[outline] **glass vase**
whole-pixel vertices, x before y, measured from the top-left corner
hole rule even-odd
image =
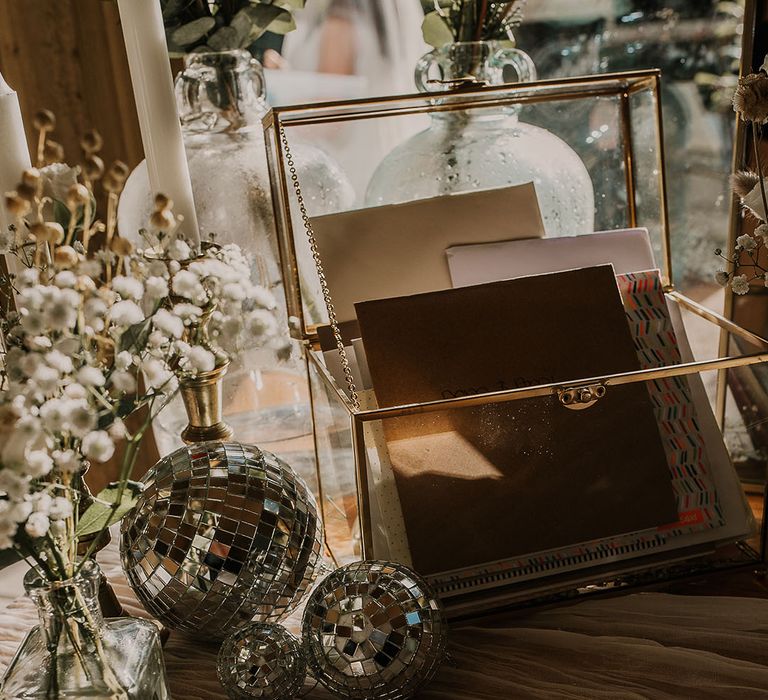
[[[235,243],[253,258],[253,281],[271,290],[278,304],[278,322],[285,331],[284,344],[292,350],[278,356],[273,349],[253,348],[231,363],[222,386],[224,416],[239,441],[257,444],[280,454],[280,443],[312,434],[306,372],[298,345],[291,342],[272,206],[263,131],[261,120],[268,110],[261,66],[246,50],[218,52],[196,52],[185,56],[185,67],[176,80],[176,94],[201,236],[214,232],[219,243]],[[341,168],[322,150],[302,142],[295,146],[297,166],[314,216],[350,208],[355,192]],[[146,164],[132,173],[121,199],[119,217],[120,233],[128,238],[146,224],[151,200]],[[167,454],[183,445],[180,435],[188,421],[182,400],[179,396],[154,421],[153,428],[160,453]],[[300,240],[297,249],[303,268],[315,275],[309,247]],[[324,309],[319,283],[307,286],[317,297],[313,307]]]
[[[98,698],[117,700],[165,700],[169,698],[158,628],[151,622],[134,618],[103,619],[98,600],[100,569],[93,561],[87,561],[74,579],[52,582],[46,580],[30,569],[24,582],[27,593],[37,607],[40,624],[28,633],[10,664],[0,685],[0,697],[4,700],[46,700]]]
[[[430,126],[398,146],[382,160],[371,179],[366,192],[366,204],[372,206],[534,182],[547,236],[577,235],[594,231],[594,193],[591,179],[582,160],[568,144],[548,130],[520,120],[517,108],[490,107],[468,111],[447,111],[430,114]],[[423,92],[445,90],[447,85],[479,82],[489,85],[536,80],[536,72],[532,60],[523,52],[491,41],[448,44],[425,55],[418,63],[415,71],[417,88]]]

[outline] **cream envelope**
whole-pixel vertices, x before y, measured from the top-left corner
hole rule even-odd
[[[354,303],[364,301],[448,289],[452,284],[445,253],[447,248],[460,244],[485,243],[510,239],[543,237],[544,229],[533,183],[523,185],[440,197],[399,204],[355,210],[313,218],[312,225],[339,322],[355,319]]]

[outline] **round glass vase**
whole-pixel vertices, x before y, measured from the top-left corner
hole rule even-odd
[[[594,194],[591,179],[581,159],[562,139],[545,129],[519,120],[517,107],[492,107],[461,111],[436,112],[430,115],[431,125],[398,146],[382,160],[371,178],[366,193],[366,204],[373,206],[534,182],[546,233],[550,236],[577,235],[594,231]],[[445,90],[447,85],[474,82],[489,85],[499,85],[508,82],[528,82],[536,79],[535,66],[526,53],[493,41],[450,43],[425,55],[416,66],[415,77],[418,89],[423,92]]]
[[[262,120],[268,109],[262,67],[245,49],[219,52],[196,52],[185,56],[185,66],[174,83],[201,236],[214,232],[219,243],[235,243],[253,259],[252,281],[269,289],[276,299],[279,328],[284,329],[284,343],[292,352],[278,354],[271,348],[253,348],[231,363],[222,386],[224,415],[238,440],[280,452],[278,443],[312,433],[306,371],[297,343],[291,342],[272,206]],[[302,142],[295,147],[296,161],[313,216],[350,208],[355,192],[341,168],[324,151]],[[147,170],[145,162],[132,173],[120,202],[119,223],[121,234],[139,241],[138,232],[149,219],[151,200]],[[180,435],[188,422],[181,397],[177,397],[152,424],[160,454],[167,454],[183,445]],[[302,274],[308,273],[311,308],[325,308],[308,245],[299,240],[297,248]]]
[[[101,575],[98,565],[89,559],[75,577],[69,580],[52,582],[42,578],[35,570],[30,570],[23,581],[27,594],[36,605],[40,624],[28,633],[7,669],[0,686],[0,698],[11,700],[51,700],[85,698],[119,700],[165,700],[169,698],[161,646],[157,627],[151,622],[134,618],[103,619],[98,600],[98,592]]]

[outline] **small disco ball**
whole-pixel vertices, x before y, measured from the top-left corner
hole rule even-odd
[[[304,645],[311,674],[332,692],[349,700],[379,699],[402,700],[411,697],[433,677],[446,653],[447,627],[442,607],[424,580],[406,567],[396,563],[380,561],[364,561],[342,567],[324,579],[310,595],[303,618]]]
[[[255,698],[278,700],[292,700],[302,688],[305,681],[307,666],[298,641],[283,626],[265,623],[252,623],[238,630],[224,641],[217,658],[217,675],[229,698],[236,700]]]
[[[220,639],[226,637],[234,627],[256,619],[260,621],[276,621],[294,609],[315,577],[322,549],[323,532],[314,497],[303,482],[281,459],[256,447],[234,443],[210,442],[186,446],[161,459],[142,479],[145,488],[133,510],[122,520],[120,549],[123,568],[131,586],[144,608],[167,626]]]

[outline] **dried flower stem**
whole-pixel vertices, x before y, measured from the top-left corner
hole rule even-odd
[[[38,141],[36,157],[36,167],[42,168],[46,165],[45,154],[45,146],[47,138],[47,131],[44,129],[40,129],[38,137]]]
[[[117,193],[113,192],[109,192],[107,200],[107,208],[106,229],[107,243],[106,248],[109,248],[116,229],[116,225],[117,221],[116,217],[117,207],[119,197]]]
[[[71,245],[75,232],[77,220],[77,209],[71,212],[68,227],[66,236],[64,241],[64,245]]]
[[[82,243],[86,253],[88,250],[92,231],[91,228],[91,223],[92,209],[90,199],[83,204],[83,238]]]
[[[116,700],[127,700],[127,696],[119,681],[115,675],[111,665],[107,657],[100,635],[96,632],[97,626],[91,615],[87,602],[84,598],[81,590],[75,587],[74,591],[79,604],[79,608],[88,624],[87,630],[92,636],[92,640],[94,644],[96,652],[102,662],[102,668],[103,678],[112,693],[112,697]],[[87,666],[83,660],[83,668],[87,670]],[[75,642],[74,646],[77,650],[78,646]]]
[[[70,576],[74,575],[74,562],[76,561],[77,549],[77,544],[75,516],[77,512],[79,498],[75,495],[76,491],[72,490],[73,502],[73,506],[72,515],[65,519],[65,524],[67,532],[65,546],[68,542],[68,567]],[[61,475],[62,486],[66,489],[71,489],[71,475],[67,473]]]

